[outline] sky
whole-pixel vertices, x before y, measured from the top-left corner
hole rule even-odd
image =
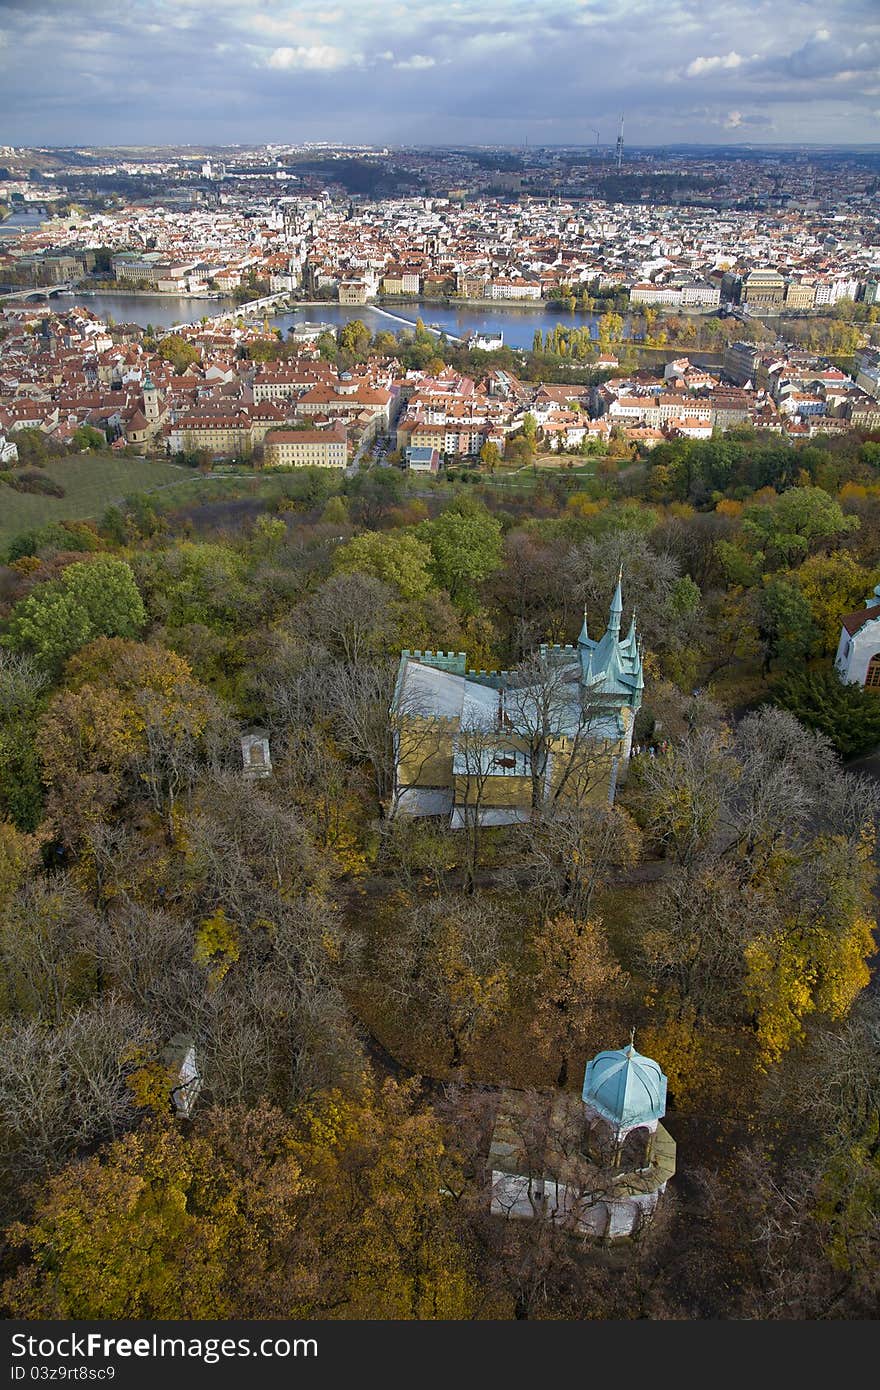
[[[211,144],[322,141],[373,144],[595,144],[614,144],[620,112],[625,114],[624,139],[629,144],[880,144],[880,0],[504,0],[298,0],[0,0],[0,145]]]

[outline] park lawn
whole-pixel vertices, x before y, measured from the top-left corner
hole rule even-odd
[[[57,497],[20,492],[0,483],[0,544],[20,533],[56,520],[100,519],[107,507],[133,493],[150,492],[182,479],[192,477],[192,470],[173,463],[135,458],[120,458],[107,454],[81,454],[53,460],[40,470],[64,487],[65,497]]]
[[[163,489],[158,508],[165,514],[170,514],[193,503],[206,504],[213,502],[246,498],[258,498],[269,503],[277,502],[282,497],[301,498],[301,478],[307,470],[303,468],[293,468],[289,470],[243,470],[221,475],[215,473],[205,476],[186,469],[187,478]],[[330,490],[338,490],[342,483],[343,474],[341,469],[327,469],[325,473],[333,475],[329,480],[335,486]]]
[[[481,475],[482,482],[508,490],[533,491],[540,484],[559,478],[564,480],[574,489],[595,474],[595,459],[585,460],[571,459],[572,466],[559,466],[558,457],[551,456],[546,462],[538,458],[535,467],[531,466],[517,470],[497,470],[492,474]]]

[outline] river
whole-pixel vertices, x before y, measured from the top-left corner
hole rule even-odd
[[[328,324],[336,328],[357,317],[375,332],[386,329],[394,333],[415,326],[417,317],[457,338],[471,332],[503,333],[505,345],[516,348],[531,349],[536,328],[545,333],[560,323],[580,327],[589,326],[595,338],[597,317],[583,312],[542,308],[528,309],[502,304],[492,308],[448,306],[415,302],[381,308],[377,306],[345,306],[330,301],[304,305],[290,312],[269,315],[270,323],[286,332],[290,326],[307,322]],[[51,303],[61,309],[75,303],[82,304],[104,319],[109,315],[117,322],[132,322],[166,328],[235,309],[234,300],[204,299],[155,295],[71,292],[54,296]]]
[[[324,323],[335,329],[353,319],[361,319],[374,333],[384,329],[394,333],[413,327],[420,316],[427,327],[433,325],[458,338],[472,332],[502,333],[505,346],[531,350],[536,329],[546,334],[558,324],[589,328],[594,339],[597,335],[597,316],[579,311],[545,308],[524,308],[503,304],[489,308],[449,306],[416,302],[390,306],[346,306],[324,301],[303,305],[292,311],[268,315],[270,324],[287,332],[291,326],[306,323]],[[70,292],[54,296],[49,302],[60,312],[74,304],[82,304],[104,319],[167,328],[228,312],[236,312],[237,307],[232,299],[208,299],[162,295]],[[708,366],[717,365],[718,355],[705,351],[670,348],[666,354],[657,353],[657,360],[686,352],[692,361]],[[624,335],[628,335],[631,323],[625,318]]]
[[[0,238],[7,238],[12,239],[18,236],[22,231],[33,230],[42,225],[46,219],[45,210],[36,211],[35,210],[13,212],[6,220],[0,222]],[[0,182],[0,195],[2,195],[3,186]]]

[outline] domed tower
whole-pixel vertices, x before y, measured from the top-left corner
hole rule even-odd
[[[632,1041],[622,1049],[601,1052],[587,1064],[582,1094],[582,1098],[589,1128],[589,1146],[603,1162],[608,1163],[623,1175],[628,1173],[647,1174],[655,1164],[658,1131],[666,1110],[667,1079],[657,1062],[637,1052]],[[657,1194],[665,1189],[665,1180],[656,1187]]]
[[[607,1241],[636,1236],[647,1225],[676,1167],[676,1143],[660,1122],[665,1114],[667,1081],[657,1062],[636,1052],[632,1039],[628,1047],[599,1053],[587,1064],[582,1096],[570,1091],[535,1093],[506,1090],[498,1093],[488,1166],[491,1170],[491,1213],[509,1219],[546,1219],[581,1235]]]
[[[161,415],[161,403],[158,389],[152,381],[148,370],[143,381],[144,415],[149,425],[153,426],[159,423]]]

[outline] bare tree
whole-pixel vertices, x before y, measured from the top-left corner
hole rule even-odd
[[[498,906],[474,896],[452,896],[418,904],[408,913],[397,936],[385,946],[379,964],[381,989],[385,997],[426,1040],[442,1039],[446,1046],[450,1067],[461,1067],[468,1047],[499,1018],[508,1004],[511,970],[504,957],[510,953],[510,923]]]
[[[579,666],[552,650],[538,650],[515,669],[503,694],[503,722],[525,747],[531,782],[531,810],[536,815],[545,803],[568,795],[580,800],[586,799],[605,778],[611,756],[606,728],[608,709],[581,684]]]
[[[580,919],[589,917],[597,891],[607,883],[612,873],[631,867],[639,860],[641,836],[633,819],[619,807],[598,806],[573,800],[553,802],[542,808],[540,814],[520,829],[519,840],[533,886],[546,912],[561,907]]]
[[[477,724],[464,724],[455,734],[453,742],[453,768],[456,790],[455,800],[457,813],[461,818],[460,827],[464,834],[465,858],[465,891],[472,894],[475,890],[486,792],[491,780],[503,769],[498,765],[512,762],[515,768],[516,749],[512,748],[506,759],[496,731]]]
[[[156,1035],[144,1015],[114,995],[109,995],[69,1014],[58,1026],[50,1027],[36,1019],[6,1023],[0,1037],[0,1154],[6,1177],[19,1183],[45,1174],[87,1145],[114,1137],[133,1121],[137,1108],[134,1095],[127,1083],[138,1049],[153,1043]]]
[[[327,647],[332,654],[349,663],[361,664],[374,660],[396,643],[397,621],[395,606],[397,595],[392,587],[371,576],[354,573],[334,575],[324,583],[297,613],[305,628],[305,633]]]

